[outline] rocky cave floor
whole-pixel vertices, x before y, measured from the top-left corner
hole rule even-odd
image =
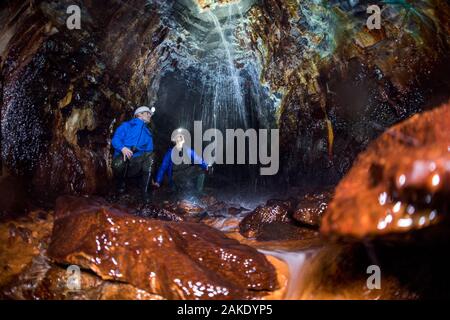
[[[450,281],[443,258],[449,247],[448,216],[449,182],[448,150],[450,106],[445,106],[417,115],[391,128],[376,140],[358,157],[349,173],[334,189],[306,194],[294,188],[279,199],[252,198],[253,203],[225,197],[212,190],[196,200],[168,201],[163,193],[156,194],[151,204],[143,205],[130,195],[101,197],[61,196],[52,210],[35,209],[24,216],[5,219],[0,224],[0,297],[4,299],[334,299],[409,299],[448,297]],[[66,283],[70,277],[66,269],[68,265],[81,266],[81,290],[70,290]],[[381,289],[369,289],[367,284],[369,265],[379,265],[382,274]],[[402,161],[398,162],[391,155],[394,149]]]

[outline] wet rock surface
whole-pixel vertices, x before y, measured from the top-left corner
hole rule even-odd
[[[99,198],[86,198],[64,197],[57,209],[57,222],[53,228],[54,212],[36,211],[26,216],[0,223],[0,266],[4,271],[0,279],[0,298],[5,299],[168,299],[181,297],[188,298],[189,294],[169,279],[179,272],[193,281],[207,281],[214,284],[220,283],[237,297],[272,299],[414,299],[447,297],[449,280],[445,273],[445,264],[442,259],[442,252],[446,252],[449,246],[448,229],[433,230],[431,234],[434,241],[438,230],[441,241],[431,242],[421,230],[407,232],[414,242],[390,242],[383,238],[378,241],[343,244],[325,243],[317,237],[279,237],[280,230],[285,233],[297,233],[290,224],[273,222],[274,229],[265,229],[269,224],[263,227],[259,239],[244,238],[237,232],[230,231],[227,235],[243,244],[225,238],[223,234],[205,226],[207,218],[198,223],[166,221],[141,217],[129,207],[108,203]],[[243,277],[240,273],[248,269],[235,268],[236,264],[224,264],[232,267],[233,272],[225,274],[215,271],[223,266],[222,261],[214,252],[216,244],[225,261],[228,254],[234,255],[239,262],[239,257],[252,257],[257,251],[241,244],[256,248],[266,256],[271,265],[268,271],[257,257],[254,262],[262,273],[273,272],[278,285],[269,290],[254,290],[244,287],[262,278]],[[82,267],[80,275],[82,290],[70,290],[67,286],[68,280],[67,265],[76,263]],[[380,291],[367,288],[367,267],[374,264],[380,266],[382,274]],[[137,265],[150,268],[145,272],[155,272],[155,282],[148,281],[148,287],[155,285],[157,289],[143,288],[140,275],[141,269]],[[237,225],[236,217],[228,216],[222,222]],[[270,200],[269,205],[286,204],[290,201]],[[132,227],[129,238],[120,234]],[[175,245],[171,248],[165,247],[171,237]],[[128,281],[129,277],[140,283]],[[150,234],[149,225],[155,233]],[[148,256],[152,263],[142,257]],[[193,265],[197,265],[194,271],[190,269]],[[50,253],[46,252],[50,243]],[[173,267],[166,268],[169,262]],[[97,264],[96,258],[102,259]],[[308,195],[300,199],[312,197]],[[299,207],[294,203],[293,208]]]
[[[144,205],[139,208],[135,212],[137,216],[141,216],[142,217],[158,219],[158,220],[175,221],[179,222],[181,221],[185,221],[185,219],[182,215],[178,214],[174,208],[160,207],[162,206],[154,205]]]
[[[260,229],[263,225],[278,222],[283,223],[287,223],[291,222],[290,213],[291,206],[289,202],[276,201],[273,200],[264,206],[260,206],[250,213],[241,221],[240,226],[240,233],[247,237],[253,238],[258,236],[261,231]]]
[[[320,225],[323,214],[327,208],[329,202],[331,198],[331,193],[327,192],[311,194],[306,194],[299,202],[293,214],[293,219],[305,225],[313,227],[319,227]]]
[[[25,299],[65,300],[161,300],[163,297],[146,292],[129,284],[117,282],[105,281],[92,273],[81,271],[79,281],[80,288],[73,287],[69,287],[70,279],[70,274],[65,268],[51,263],[47,257],[40,255],[35,257],[30,265],[12,281],[1,288],[0,297],[7,299],[12,299],[21,300]]]
[[[271,199],[264,205],[258,206],[255,210],[249,213],[239,224],[239,230],[242,235],[248,238],[255,238],[261,241],[299,239],[312,238],[317,236],[317,232],[296,223],[292,216],[297,202],[295,199],[281,200]]]
[[[24,217],[0,223],[0,235],[2,242],[0,257],[0,266],[3,271],[0,281],[0,297],[6,299],[173,299],[207,299],[260,298],[279,288],[274,267],[257,250],[226,237],[220,232],[201,223],[177,222],[139,216],[133,208],[111,204],[100,198],[61,197],[58,201],[56,212],[36,211]],[[81,267],[81,290],[68,288],[69,275],[67,265],[77,265]]]
[[[92,273],[81,270],[80,277],[81,290],[68,287],[69,274],[64,266],[52,263],[47,255],[47,250],[51,237],[53,226],[53,212],[38,210],[29,213],[23,217],[5,220],[0,223],[0,270],[2,270],[0,277],[0,299],[39,299],[73,299],[77,300],[94,299],[132,299],[136,300],[151,299],[162,299],[161,296],[151,294],[128,284],[116,282],[105,281]]]
[[[358,238],[395,233],[406,233],[412,230],[421,229],[438,224],[444,220],[448,220],[450,192],[450,155],[449,151],[450,139],[450,105],[444,105],[431,111],[416,115],[388,130],[368,147],[366,151],[360,154],[354,166],[337,187],[335,195],[324,217],[321,232],[326,235],[338,235]]]
[[[253,249],[226,237],[219,232],[202,224],[167,222],[136,217],[99,200],[90,200],[82,198],[65,197],[59,200],[56,208],[54,229],[48,252],[50,258],[57,262],[67,264],[76,264],[92,270],[105,280],[111,279],[129,283],[148,292],[159,294],[168,298],[203,299],[213,299],[247,298],[259,296],[265,292],[277,288],[276,277],[273,267],[264,257]]]
[[[251,211],[235,203],[231,203],[220,200],[211,195],[207,195],[200,197],[189,197],[186,199],[179,199],[168,194],[155,194],[150,204],[143,204],[140,198],[136,196],[139,190],[134,191],[121,196],[113,195],[106,198],[108,202],[119,204],[128,208],[129,212],[137,216],[169,221],[203,222],[208,221],[212,221],[233,216],[239,218],[244,214]]]
[[[0,271],[0,288],[13,281],[15,277],[24,271],[31,264],[32,260],[42,252],[46,247],[50,238],[53,224],[53,219],[52,215],[42,211],[37,211],[29,214],[25,217],[0,222]]]

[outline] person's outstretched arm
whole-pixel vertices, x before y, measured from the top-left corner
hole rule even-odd
[[[169,150],[165,155],[163,159],[162,163],[158,171],[156,178],[156,183],[159,185],[161,185],[164,175],[168,169],[171,162],[171,150]]]
[[[193,149],[190,149],[191,155],[191,160],[192,160],[194,164],[198,164],[199,165],[205,170],[209,169],[208,168],[208,164],[206,164],[202,158],[197,155]]]

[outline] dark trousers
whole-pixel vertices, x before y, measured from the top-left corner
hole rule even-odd
[[[133,157],[125,162],[122,154],[113,158],[112,165],[113,172],[116,179],[120,180],[124,180],[125,178],[144,177],[149,177],[152,171],[152,167],[154,160],[154,152],[146,152],[139,156]],[[128,169],[127,166],[127,161],[128,162]]]
[[[175,190],[179,193],[186,193],[192,191],[202,192],[206,175],[203,169],[197,165],[191,165],[181,170],[173,170],[173,182]]]

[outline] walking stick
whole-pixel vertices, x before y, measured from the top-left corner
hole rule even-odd
[[[150,171],[149,169],[148,174],[144,188],[144,192],[146,193],[148,189],[149,181],[150,183],[151,173],[151,168],[153,165],[153,157],[150,162]]]
[[[127,157],[125,160],[125,168],[123,178],[124,183],[126,183],[126,179],[128,174],[129,160]]]

